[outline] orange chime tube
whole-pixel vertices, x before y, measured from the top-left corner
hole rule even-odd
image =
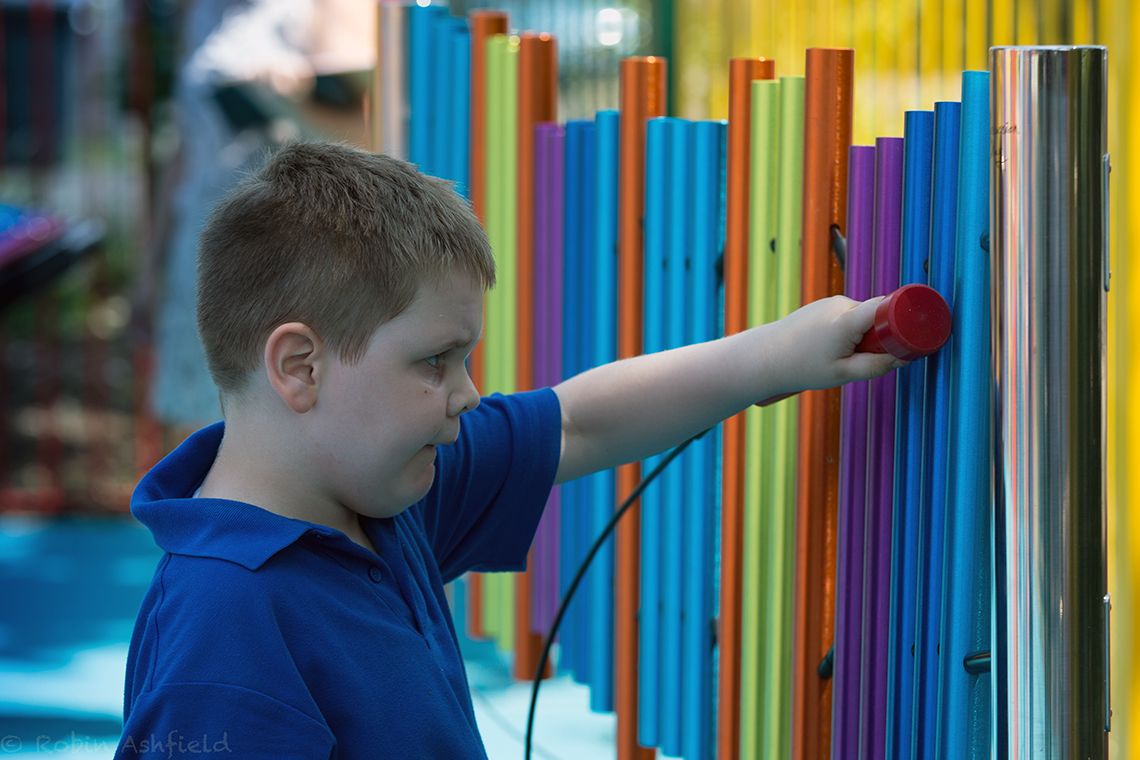
[[[831,646],[834,634],[840,402],[839,389],[804,392],[799,403],[799,428],[793,673],[793,757],[802,759],[827,758],[830,753],[831,682],[820,677],[819,666]],[[805,126],[802,243],[802,303],[843,293],[843,274],[831,250],[831,226],[846,234],[847,157],[852,138],[853,50],[812,48],[806,54]]]
[[[484,222],[486,185],[485,181],[486,171],[484,148],[486,129],[485,101],[486,97],[486,40],[497,34],[506,34],[508,30],[508,18],[506,12],[481,10],[470,12],[471,60],[470,135],[469,191],[473,210],[480,222]]]
[[[644,175],[646,120],[666,115],[666,59],[659,57],[627,57],[620,62],[619,259],[619,304],[618,347],[619,360],[642,354],[643,258]],[[617,567],[615,630],[615,709],[617,716],[617,747],[619,760],[650,760],[654,753],[637,745],[638,705],[638,624],[640,545],[640,504],[635,504],[617,527],[616,551]],[[640,477],[639,462],[621,466],[617,472],[617,503],[623,503],[636,487]]]
[[[534,234],[533,223],[534,201],[534,137],[536,124],[555,121],[557,117],[557,59],[555,38],[547,33],[527,33],[520,36],[519,63],[517,249],[518,282],[517,305],[517,354],[517,388],[521,391],[533,390],[534,384],[534,322],[529,318],[534,312]],[[543,645],[542,636],[530,631],[533,546],[528,555],[528,569],[516,576],[515,655],[513,667],[514,677],[520,680],[533,679]]]
[[[486,76],[485,47],[487,39],[497,34],[507,34],[508,20],[506,13],[499,11],[474,11],[470,13],[471,43],[471,67],[469,192],[473,210],[480,223],[485,224],[486,165],[484,152],[485,128],[485,102]],[[468,576],[468,630],[471,636],[478,638],[485,637],[482,616],[482,579],[480,575],[473,573]],[[471,356],[471,376],[477,388],[483,387],[483,346],[480,342]]]
[[[724,421],[723,446],[721,589],[718,642],[719,658],[717,757],[733,760],[739,756],[740,740],[741,640],[743,565],[744,415],[739,414]],[[768,59],[733,58],[730,62],[730,77],[727,171],[727,209],[724,263],[725,297],[725,335],[747,330],[750,144],[752,80],[775,78],[775,61]]]

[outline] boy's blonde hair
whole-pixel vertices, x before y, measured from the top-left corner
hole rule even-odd
[[[218,204],[204,226],[198,255],[197,320],[211,375],[220,392],[224,409],[227,399],[244,395],[251,372],[260,368],[266,339],[278,325],[295,320],[311,327],[346,365],[359,363],[376,328],[403,311],[413,300],[421,281],[457,269],[467,273],[486,290],[495,284],[494,262],[485,233],[465,201],[445,181],[426,176],[409,163],[338,144],[303,142],[282,147],[254,174],[244,180]]]

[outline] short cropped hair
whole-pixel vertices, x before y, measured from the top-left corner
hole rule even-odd
[[[278,325],[295,320],[308,325],[346,365],[359,363],[375,330],[409,306],[422,282],[458,269],[467,273],[486,291],[495,285],[494,261],[485,233],[470,208],[449,183],[420,173],[413,165],[391,157],[332,143],[298,142],[281,148],[226,196],[212,212],[201,234],[198,256],[197,321],[208,364],[222,402],[245,394],[250,374],[261,366],[265,341]]]

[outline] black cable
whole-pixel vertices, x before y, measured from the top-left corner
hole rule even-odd
[[[614,529],[620,518],[624,515],[654,478],[691,443],[709,432],[709,428],[678,446],[662,459],[657,465],[638,485],[615,513],[596,539],[580,566],[560,603],[558,610],[546,639],[536,671],[528,714],[525,741],[525,760],[530,760],[534,719],[540,685],[556,634],[573,596],[595,556]]]
[[[482,688],[472,687],[471,692],[481,704],[485,715],[498,728],[506,735],[520,743],[524,742],[523,736],[511,719],[499,712],[495,704],[484,692]],[[558,756],[542,746],[535,743],[534,750],[538,757],[547,760],[561,760]]]

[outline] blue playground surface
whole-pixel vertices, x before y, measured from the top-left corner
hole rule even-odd
[[[161,554],[147,530],[129,518],[46,518],[0,516],[0,588],[5,589],[0,610],[0,758],[44,757],[80,760],[110,758],[120,736],[125,665],[135,615]],[[461,639],[461,645],[467,665],[476,714],[490,759],[522,757],[530,684],[511,681],[508,660],[491,643]],[[563,676],[543,684],[536,721],[534,757],[549,760],[614,757],[614,716],[589,712],[589,690]]]

